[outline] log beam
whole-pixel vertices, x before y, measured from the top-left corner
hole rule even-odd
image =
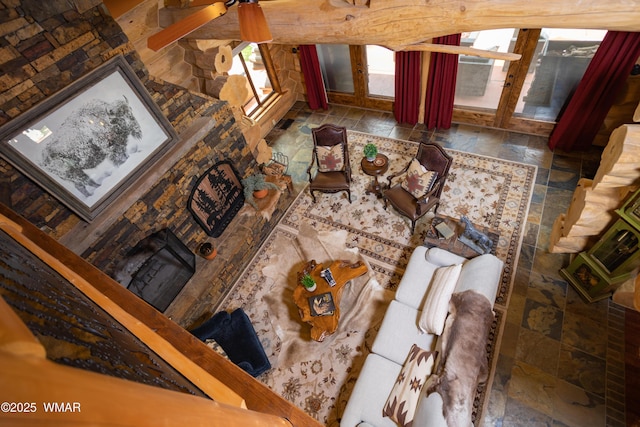
[[[393,51],[421,51],[446,53],[481,57],[511,61],[519,61],[522,55],[508,52],[487,51],[485,50],[462,46],[436,44],[428,43],[421,43],[414,45],[409,45],[398,48],[399,47],[393,47]]]
[[[550,0],[513,0],[497,2],[493,0],[434,0],[427,2],[423,0],[371,0],[367,8],[342,0],[272,0],[260,2],[273,36],[273,43],[292,44],[337,43],[359,45],[378,45],[391,48],[428,42],[434,37],[463,32],[501,28],[583,28],[626,31],[640,31],[640,2],[624,0],[565,0],[561,2]],[[210,39],[240,39],[237,6],[229,7],[227,14],[208,23],[190,34],[189,38]],[[196,8],[162,8],[160,12],[160,26],[165,27],[195,12]]]

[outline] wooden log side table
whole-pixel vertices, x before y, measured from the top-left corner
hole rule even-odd
[[[344,287],[348,281],[364,275],[367,271],[366,265],[361,261],[353,263],[342,260],[333,261],[330,265],[318,264],[313,260],[308,262],[302,270],[298,272],[298,284],[293,293],[293,300],[298,308],[301,321],[311,324],[311,338],[316,341],[321,342],[329,335],[336,331],[340,317],[340,302]],[[310,293],[300,282],[304,274],[310,274],[317,284],[316,289]],[[336,285],[332,286],[321,275],[321,271],[329,267]]]
[[[376,194],[377,197],[382,198],[382,187],[379,181],[379,176],[381,176],[388,171],[389,165],[389,160],[386,155],[378,153],[373,161],[369,161],[364,156],[361,161],[361,168],[366,175],[373,176],[373,180],[372,181],[366,190],[366,194]]]

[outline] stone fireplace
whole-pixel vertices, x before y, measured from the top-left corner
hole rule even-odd
[[[196,257],[196,272],[176,301],[170,304],[165,314],[184,326],[189,326],[197,317],[210,315],[213,306],[228,290],[281,215],[279,208],[270,221],[255,217],[236,217],[220,237],[208,237],[187,209],[188,198],[197,178],[217,162],[227,160],[233,164],[242,178],[258,169],[227,103],[167,82],[150,75],[134,46],[100,1],[86,0],[42,3],[34,0],[13,1],[4,11],[3,36],[6,55],[2,55],[3,83],[0,87],[0,125],[16,117],[116,55],[123,56],[181,138],[175,149],[145,172],[145,177],[132,193],[119,197],[116,208],[104,217],[90,223],[85,222],[6,161],[0,159],[0,175],[6,202],[10,208],[105,272],[113,277],[117,266],[135,244],[159,229],[169,229],[192,252],[205,240],[213,241],[219,253],[213,262]]]

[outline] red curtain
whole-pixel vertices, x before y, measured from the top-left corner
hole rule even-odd
[[[420,81],[421,59],[421,52],[395,52],[395,93],[394,112],[397,123],[403,123],[416,124],[418,121],[420,98]]]
[[[320,68],[316,47],[315,45],[299,45],[299,52],[301,68],[304,77],[309,107],[313,110],[320,109],[328,109],[328,105],[326,92]]]
[[[425,111],[425,124],[428,129],[438,128],[445,129],[450,128],[451,124],[455,92],[458,63],[458,54],[436,53],[432,53],[431,58],[426,92]],[[457,34],[433,39],[433,44],[460,45],[461,35]]]
[[[640,55],[640,33],[608,31],[588,67],[575,92],[550,135],[548,145],[551,150],[558,148],[567,151],[588,149],[591,145],[617,95],[625,83],[636,61]]]

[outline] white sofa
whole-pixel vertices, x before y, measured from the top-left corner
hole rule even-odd
[[[439,248],[428,248],[421,246],[414,250],[398,288],[394,300],[390,303],[372,348],[372,353],[368,355],[353,390],[341,419],[341,427],[394,427],[398,425],[389,418],[383,416],[383,408],[413,344],[427,350],[434,350],[438,339],[435,335],[423,333],[417,326],[434,271],[440,267],[462,263],[462,269],[454,293],[472,289],[487,297],[493,307],[503,267],[502,261],[490,254],[482,255],[468,260]],[[435,392],[426,397],[422,396],[418,403],[413,425],[434,427],[447,425],[442,412],[442,398]]]

